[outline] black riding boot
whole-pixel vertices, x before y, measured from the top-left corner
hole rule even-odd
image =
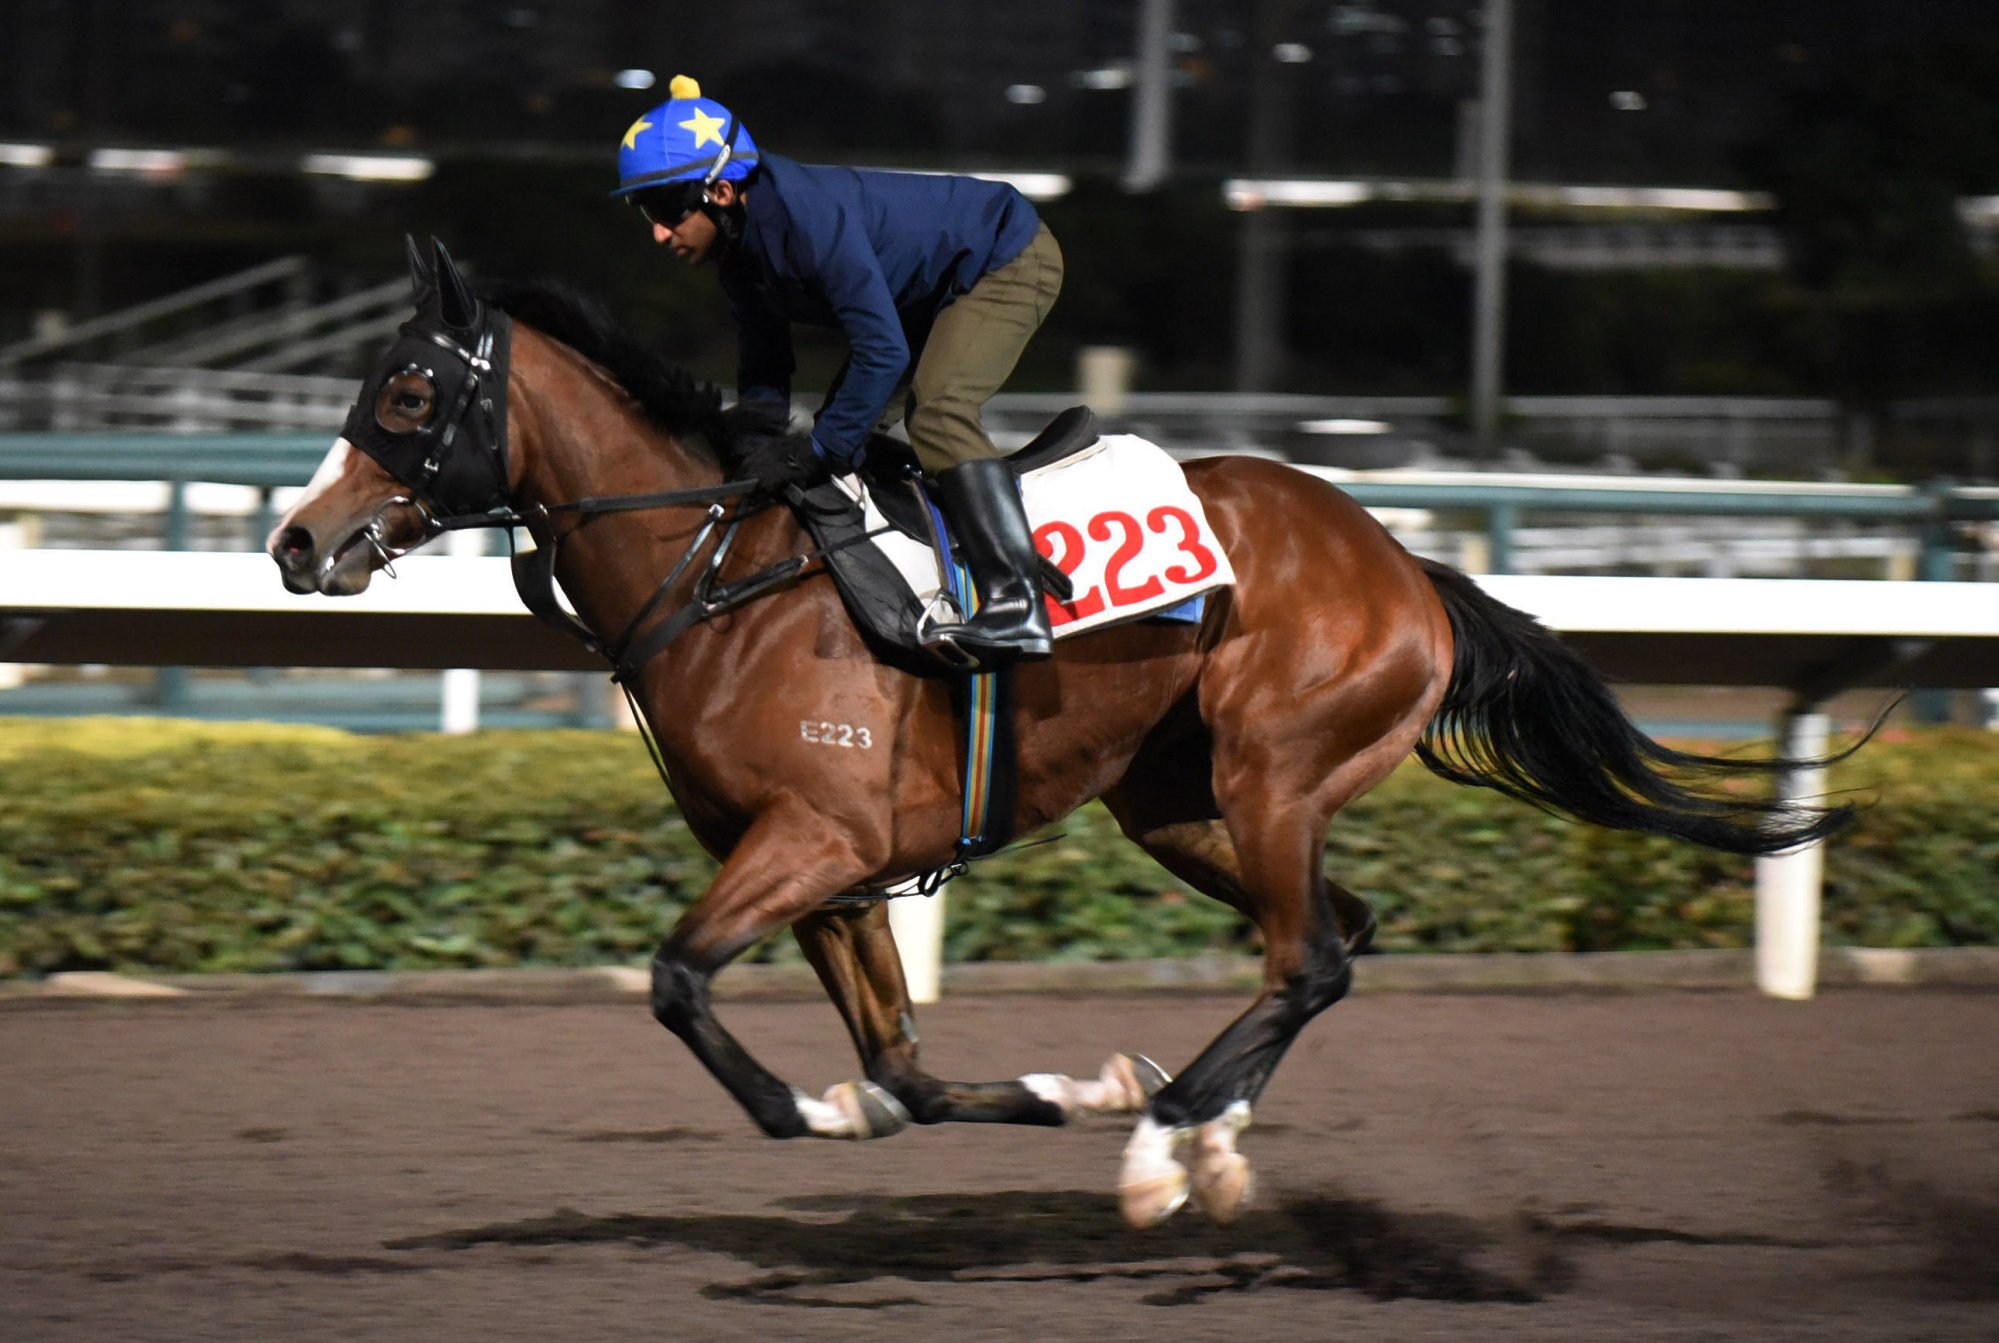
[[[980,595],[980,606],[972,619],[961,624],[935,627],[924,636],[925,647],[953,646],[988,669],[1022,659],[1047,658],[1052,650],[1052,634],[1040,584],[1040,558],[1026,519],[1016,479],[1003,458],[976,459],[945,470],[935,478],[942,506],[955,528],[956,541]]]

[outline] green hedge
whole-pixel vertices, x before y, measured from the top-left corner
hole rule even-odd
[[[0,975],[83,969],[210,971],[595,964],[642,960],[713,873],[631,736],[584,732],[487,732],[468,737],[352,735],[328,729],[113,719],[0,721]],[[1411,765],[1347,811],[1332,830],[1327,870],[1377,906],[1384,951],[1540,951],[1743,946],[1752,928],[1751,863],[1680,844],[1569,825],[1485,791],[1449,786]],[[1879,739],[1835,775],[1835,785],[1874,800],[1859,828],[1828,855],[1827,934],[1837,942],[1882,946],[1993,944],[1999,933],[1999,737],[1964,730]],[[1062,839],[993,858],[949,889],[948,954],[955,959],[1116,959],[1253,949],[1254,934],[1228,910],[1173,883],[1093,806],[1056,828]],[[757,950],[764,959],[797,956],[788,936]]]

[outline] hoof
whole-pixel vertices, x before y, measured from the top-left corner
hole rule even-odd
[[[1149,1117],[1140,1120],[1124,1150],[1118,1188],[1120,1211],[1129,1225],[1141,1229],[1158,1225],[1166,1220],[1184,1204],[1189,1194],[1189,1172],[1173,1157],[1173,1149],[1187,1138],[1189,1130],[1164,1127]]]
[[[886,1137],[901,1131],[910,1123],[910,1114],[891,1094],[871,1081],[838,1083],[817,1100],[794,1088],[791,1094],[808,1133],[815,1137],[862,1140]]]
[[[905,1129],[911,1121],[910,1112],[891,1094],[872,1081],[850,1081],[834,1085],[825,1093],[824,1100],[845,1117],[851,1130],[850,1136],[856,1140],[869,1140],[891,1136]]]
[[[1122,1071],[1128,1074],[1144,1100],[1148,1101],[1171,1081],[1171,1075],[1153,1060],[1142,1054],[1128,1053],[1115,1056],[1108,1066],[1120,1066]]]
[[[1170,1075],[1144,1055],[1122,1053],[1111,1056],[1094,1079],[1079,1081],[1060,1074],[1029,1074],[1018,1079],[1034,1096],[1059,1107],[1065,1120],[1081,1116],[1143,1112],[1151,1097],[1170,1081]]]
[[[1111,1057],[1104,1066],[1098,1078],[1100,1102],[1091,1107],[1093,1111],[1103,1113],[1134,1113],[1142,1111],[1151,1098],[1171,1080],[1170,1075],[1145,1055],[1121,1053]]]
[[[1227,1152],[1214,1159],[1197,1159],[1191,1187],[1192,1197],[1199,1208],[1213,1221],[1225,1225],[1234,1222],[1253,1195],[1254,1179],[1248,1160],[1239,1153]]]
[[[1189,1179],[1187,1170],[1175,1161],[1170,1170],[1120,1185],[1119,1192],[1120,1211],[1128,1224],[1136,1229],[1146,1229],[1163,1223],[1183,1206],[1189,1195]]]
[[[1251,1109],[1247,1102],[1235,1101],[1218,1117],[1203,1124],[1194,1133],[1192,1163],[1192,1194],[1199,1207],[1215,1222],[1227,1225],[1236,1219],[1252,1194],[1253,1180],[1248,1160],[1235,1150],[1237,1138],[1250,1125]]]

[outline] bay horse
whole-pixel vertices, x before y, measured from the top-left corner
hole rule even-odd
[[[379,360],[311,486],[275,527],[268,547],[291,591],[355,594],[393,557],[456,525],[536,523],[585,636],[617,662],[686,822],[721,867],[651,960],[651,1009],[770,1136],[883,1137],[912,1120],[1058,1125],[1091,1112],[1139,1112],[1119,1173],[1120,1210],[1134,1226],[1160,1222],[1190,1197],[1215,1220],[1232,1220],[1249,1196],[1249,1166],[1235,1144],[1274,1068],[1306,1023],[1344,995],[1374,922],[1366,904],[1322,871],[1324,839],[1334,816],[1414,752],[1433,770],[1590,823],[1666,835],[1738,853],[1769,854],[1834,833],[1851,810],[1791,808],[1726,785],[1797,762],[1717,759],[1667,748],[1637,731],[1594,671],[1528,616],[1499,603],[1454,569],[1409,555],[1355,500],[1309,474],[1272,461],[1227,455],[1186,463],[1185,474],[1233,563],[1236,585],[1213,594],[1199,624],[1130,622],[1059,643],[1054,659],[1015,668],[1018,781],[1012,830],[1024,834],[1100,797],[1126,835],[1175,876],[1251,919],[1263,939],[1262,992],[1176,1077],[1138,1055],[1116,1055],[1093,1080],[1046,1074],[971,1084],[926,1072],[884,900],[861,898],[884,883],[946,867],[959,838],[960,764],[950,681],[888,665],[861,639],[820,564],[781,563],[812,551],[798,520],[731,479],[731,446],[748,422],[710,390],[663,364],[583,298],[545,286],[470,287],[434,240],[430,259],[409,244],[417,311]],[[812,1098],[769,1073],[722,1025],[709,997],[712,977],[759,940],[789,926],[849,1029],[865,1077]],[[701,582],[776,572],[784,581],[737,609],[701,606]],[[824,722],[854,729],[843,737],[800,730]]]

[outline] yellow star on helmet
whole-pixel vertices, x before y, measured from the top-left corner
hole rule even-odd
[[[625,149],[634,149],[636,139],[641,131],[652,128],[654,124],[641,117],[630,126],[624,136],[622,142]]]
[[[710,115],[697,106],[691,119],[677,123],[680,127],[693,133],[695,149],[699,149],[711,141],[719,145],[723,144],[722,129],[726,124],[723,118]]]

